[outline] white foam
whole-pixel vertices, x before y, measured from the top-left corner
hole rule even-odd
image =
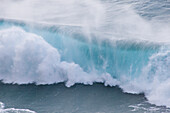
[[[0,113],[37,113],[28,109],[18,109],[12,108],[8,108],[6,109],[0,109]]]
[[[0,109],[3,109],[4,107],[4,105],[1,101],[0,103]]]
[[[161,106],[165,106],[170,107],[170,89],[169,91],[170,85],[170,63],[170,52],[168,47],[163,48],[165,49],[159,50],[161,51],[151,56],[149,61],[148,65],[143,68],[143,73],[137,78],[132,80],[128,80],[128,78],[125,79],[126,82],[121,82],[120,86],[125,92],[132,93],[144,93],[150,103],[155,104]]]
[[[0,113],[37,113],[34,111],[32,111],[28,109],[23,109],[9,108],[5,108],[5,106],[1,101],[0,104]]]
[[[153,73],[148,73],[148,76],[152,77],[153,80],[151,84],[150,84],[152,89],[151,92],[150,92],[147,94],[146,95],[150,102],[151,102],[157,105],[162,105],[170,107],[170,89],[169,91],[170,85],[170,56],[170,52],[168,48],[169,47],[164,48],[166,49],[155,55],[152,56],[150,60],[150,64],[148,65],[148,69],[153,70],[154,68],[155,72]]]
[[[130,111],[135,112],[139,112],[141,110],[144,112],[150,112],[148,113],[153,112],[160,112],[161,111],[159,107],[148,107],[148,108],[142,105],[138,104],[136,105],[131,105],[127,107],[132,108],[132,110]],[[167,111],[168,111],[168,110],[167,109]]]
[[[28,33],[19,28],[14,27],[12,28],[0,31],[0,68],[0,79],[4,81],[2,82],[9,83],[13,83],[24,84],[36,82],[34,83],[39,84],[50,84],[62,82],[66,82],[67,87],[74,85],[75,83],[92,84],[94,83],[92,82],[101,82],[106,84],[116,85],[118,82],[112,78],[110,74],[107,73],[98,75],[96,72],[92,72],[88,73],[84,71],[83,70],[78,64],[65,62],[66,61],[60,61],[60,55],[58,51],[46,42],[44,41],[42,37],[36,35],[31,33]]]

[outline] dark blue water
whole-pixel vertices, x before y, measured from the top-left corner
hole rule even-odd
[[[122,90],[117,87],[107,87],[102,84],[95,84],[92,86],[87,85],[87,86],[82,85],[78,84],[70,88],[66,88],[64,84],[44,85],[37,86],[33,84],[26,85],[22,85],[2,84],[0,86],[1,91],[0,94],[0,98],[3,103],[6,103],[4,108],[16,108],[29,109],[35,111],[39,113],[56,113],[60,112],[67,113],[69,112],[74,113],[92,113],[97,112],[118,113],[124,112],[126,111],[127,113],[136,112],[140,113],[147,112],[153,112],[157,113],[162,112],[168,112],[166,108],[162,107],[157,107],[154,105],[150,105],[147,101],[143,94],[137,95],[123,93]],[[139,108],[132,107],[135,106]]]

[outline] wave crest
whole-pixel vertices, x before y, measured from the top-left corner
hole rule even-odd
[[[44,84],[50,84],[62,82],[65,82],[68,87],[74,85],[75,83],[92,84],[95,82],[99,82],[112,86],[119,85],[125,92],[132,93],[139,93],[143,92],[146,96],[150,102],[159,105],[164,105],[169,106],[170,101],[168,93],[169,95],[170,79],[169,75],[170,53],[168,48],[159,51],[159,47],[156,48],[148,46],[145,48],[138,48],[137,43],[133,46],[128,46],[120,47],[119,43],[115,46],[107,45],[104,43],[101,45],[89,43],[87,44],[77,41],[79,42],[74,43],[74,47],[67,50],[71,50],[67,53],[69,54],[64,54],[57,49],[53,47],[48,43],[40,36],[25,31],[19,28],[14,27],[0,31],[0,79],[5,83],[10,83],[25,84],[29,83]],[[68,57],[74,58],[71,62],[67,59]],[[73,51],[76,51],[75,50],[79,53],[77,57]],[[77,49],[73,49],[77,47],[80,47]],[[80,56],[82,60],[80,63]],[[85,68],[92,68],[89,70]],[[71,55],[70,52],[73,52]],[[73,43],[74,41],[70,42]]]

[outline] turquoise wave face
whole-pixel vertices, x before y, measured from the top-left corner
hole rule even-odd
[[[169,90],[170,84],[169,73],[170,55],[169,46],[162,43],[156,43],[147,41],[118,38],[114,39],[98,37],[94,35],[90,38],[82,33],[80,28],[69,26],[47,26],[35,24],[26,24],[18,22],[0,20],[0,27],[0,78],[5,83],[9,83],[26,84],[30,83],[43,84],[51,84],[65,82],[68,87],[77,83],[88,84],[93,84],[94,82],[101,83],[112,86],[118,85],[124,92],[133,93],[144,93],[149,102],[159,105],[164,105],[169,106],[169,95],[166,95]],[[16,26],[18,27],[11,27]]]
[[[3,11],[0,12],[0,25],[0,79],[4,83],[9,83],[26,84],[30,83],[43,84],[52,84],[61,82],[65,82],[66,86],[71,86],[77,83],[88,84],[93,84],[94,82],[101,83],[112,86],[118,85],[124,92],[133,93],[144,93],[149,102],[158,105],[164,105],[170,107],[170,70],[170,48],[169,44],[170,28],[170,18],[169,14],[170,10],[170,3],[166,0],[161,1],[159,0],[148,0],[150,1],[142,0],[128,0],[124,1],[112,0],[90,0],[80,1],[75,3],[74,0],[67,2],[60,0],[48,2],[40,0],[18,1],[9,0],[1,3],[0,6]]]
[[[123,76],[125,75],[131,78],[132,79],[137,77],[141,74],[143,67],[145,67],[148,63],[150,55],[151,56],[159,51],[160,45],[145,41],[141,41],[129,40],[115,40],[109,41],[109,39],[107,39],[100,41],[97,40],[98,37],[94,36],[90,41],[87,39],[85,35],[76,33],[69,33],[70,28],[71,29],[75,29],[74,27],[70,27],[68,30],[63,32],[61,28],[59,27],[50,27],[46,28],[42,27],[37,27],[24,24],[23,23],[11,22],[1,20],[0,25],[0,29],[5,28],[11,27],[12,26],[16,26],[20,27],[25,30],[25,31],[34,33],[43,37],[47,42],[58,50],[61,56],[61,61],[73,62],[79,65],[84,71],[89,72],[94,71],[94,70],[98,73],[109,73],[113,78],[120,79],[122,75]]]

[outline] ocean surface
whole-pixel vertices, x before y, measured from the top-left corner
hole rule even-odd
[[[81,0],[29,0],[0,0],[0,91],[0,113],[145,113],[170,113],[170,20],[170,0]]]

